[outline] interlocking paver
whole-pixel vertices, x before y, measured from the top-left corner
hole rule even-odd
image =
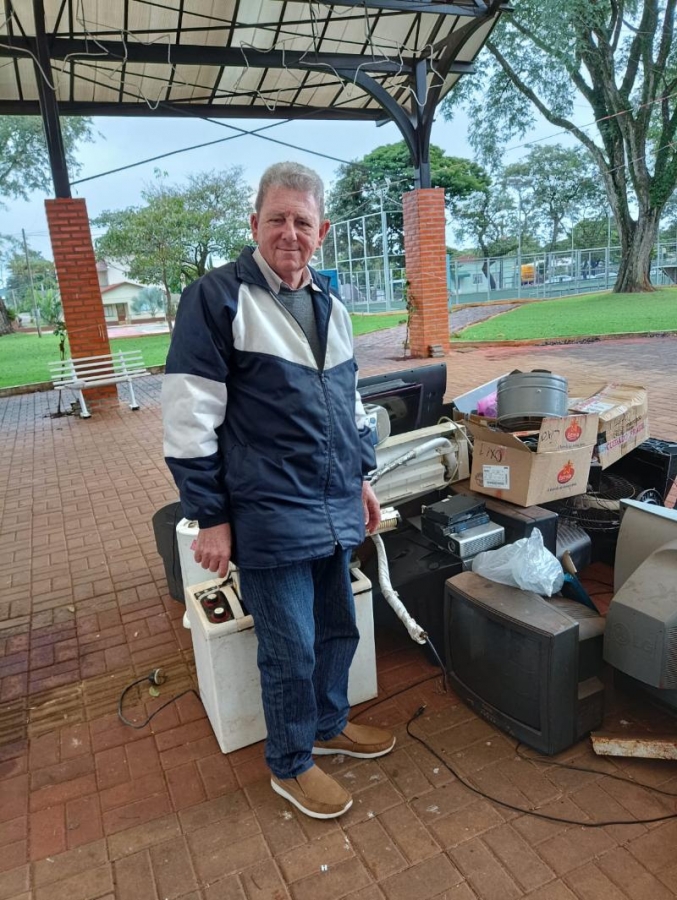
[[[368,885],[370,881],[370,876],[361,861],[354,857],[333,865],[328,865],[327,869],[321,871],[291,885],[289,890],[293,900],[316,900],[321,897],[325,900],[339,900]]]
[[[169,796],[163,792],[125,805],[108,810],[103,813],[103,820],[104,832],[109,835],[162,818],[171,812],[172,807]]]
[[[186,844],[185,838],[181,837],[152,847],[149,852],[152,867],[159,896],[167,900],[171,900],[189,893],[197,887],[197,881]]]
[[[35,900],[95,900],[104,894],[113,890],[113,878],[110,864],[106,864],[97,868],[88,870],[59,882],[45,887],[38,887],[35,891]]]
[[[430,826],[432,834],[440,845],[445,849],[455,847],[485,832],[502,824],[504,820],[499,811],[495,806],[483,800],[477,800],[458,811],[434,820]]]
[[[154,879],[148,850],[140,852],[123,858],[114,862],[114,875],[117,900],[147,900],[156,896]]]
[[[400,851],[395,842],[377,819],[372,819],[348,829],[348,836],[350,841],[376,880],[379,881],[407,867],[407,861]]]
[[[181,830],[176,814],[172,814],[112,835],[107,838],[108,852],[111,860],[119,859],[135,853],[156,844],[164,842],[180,834]]]
[[[386,829],[400,850],[410,863],[416,863],[439,854],[440,847],[408,805],[401,805],[383,812],[380,816],[380,821]]]
[[[674,855],[677,844],[677,821],[673,820],[659,825],[646,834],[628,843],[627,848],[632,855],[652,872],[657,873],[664,869],[674,865]]]
[[[19,895],[23,895],[27,892],[30,882],[30,873],[28,865],[24,865],[8,871],[0,873],[0,900],[12,900]]]
[[[668,900],[675,896],[673,891],[668,888],[666,884],[653,875],[624,848],[619,847],[599,857],[595,862],[598,868],[626,894],[632,900]]]
[[[506,824],[488,831],[483,836],[482,840],[500,861],[516,882],[526,891],[531,891],[550,881],[554,878],[554,872],[541,860],[537,854],[510,824]]]
[[[30,813],[29,822],[30,844],[30,860],[40,860],[67,850],[65,806],[61,805],[56,805]]]
[[[399,738],[394,755],[373,762],[323,760],[321,764],[354,792],[354,808],[339,822],[307,820],[271,793],[260,744],[223,757],[197,698],[191,695],[164,710],[144,729],[132,730],[118,722],[114,709],[123,686],[160,664],[170,679],[155,701],[142,688],[129,693],[124,710],[138,722],[171,696],[195,684],[189,632],[181,627],[182,608],[169,597],[150,522],[153,513],[177,494],[162,460],[158,377],[141,379],[142,412],[133,414],[123,406],[99,411],[88,421],[44,416],[56,407],[52,394],[0,398],[1,501],[5,511],[0,533],[0,571],[4,580],[0,615],[0,869],[0,900],[90,900],[155,900],[156,894],[183,900],[329,900],[347,895],[353,900],[482,900],[527,895],[534,900],[598,900],[619,890],[630,900],[661,900],[677,891],[674,823],[612,826],[594,831],[542,820],[478,799],[435,756],[406,734],[404,724],[423,702],[428,708],[413,728],[481,790],[508,803],[568,817],[644,818],[674,812],[674,802],[641,787],[527,762],[516,756],[513,743],[475,716],[456,696],[441,692],[439,678],[418,685],[367,713],[361,721],[393,727]],[[677,340],[658,339],[594,345],[454,350],[448,355],[448,398],[514,368],[547,368],[563,374],[637,381],[637,371],[649,388],[654,435],[677,439],[677,376],[673,361]],[[435,674],[426,657],[400,634],[378,634],[380,696]],[[585,742],[557,758],[675,790],[663,763],[596,759]],[[426,360],[403,360],[400,331],[356,339],[356,351],[363,374],[425,364]],[[350,855],[316,874],[309,869],[291,881],[280,861],[310,859],[318,847],[347,847]],[[609,602],[612,587],[600,566],[591,568],[596,602]]]
[[[382,882],[382,887],[386,896],[391,900],[430,900],[436,898],[446,890],[463,882],[463,876],[445,854],[439,854],[434,857],[410,867],[405,871],[389,878]]]
[[[268,857],[269,852],[262,835],[255,832],[243,837],[243,832],[239,830],[236,837],[222,822],[190,834],[188,840],[191,855],[196,872],[201,880],[208,883],[220,877],[237,872]]]
[[[593,863],[589,863],[569,873],[565,880],[580,900],[627,900],[628,894],[623,891],[600,870],[598,866]]]
[[[334,833],[307,843],[297,848],[277,856],[277,862],[287,882],[291,883],[322,871],[324,866],[333,866],[355,856],[355,852],[352,845],[352,836],[350,840],[340,830]],[[351,837],[355,832],[352,828],[347,832]],[[359,840],[356,846],[359,850]]]
[[[106,841],[100,840],[79,848],[46,858],[33,864],[33,882],[35,886],[47,886],[77,875],[91,869],[103,866],[107,862]]]
[[[509,900],[522,896],[522,891],[499,861],[478,837],[450,850],[449,855],[460,871],[465,876],[480,900]]]
[[[242,871],[239,876],[248,900],[288,900],[291,896],[278,868],[272,860],[266,860]],[[358,900],[354,896],[353,900]]]

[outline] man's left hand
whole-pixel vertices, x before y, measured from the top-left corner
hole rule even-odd
[[[367,533],[373,533],[380,523],[381,519],[380,505],[372,486],[367,482],[363,482],[362,487],[362,498],[364,513],[365,525]]]

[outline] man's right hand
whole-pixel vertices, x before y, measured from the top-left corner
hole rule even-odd
[[[217,573],[219,577],[225,577],[228,571],[231,554],[232,542],[231,526],[227,523],[208,528],[201,528],[198,534],[194,556],[196,562],[209,571]]]

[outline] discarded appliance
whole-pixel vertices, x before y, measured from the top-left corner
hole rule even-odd
[[[264,739],[266,735],[257,662],[257,642],[253,617],[246,612],[232,578],[214,579],[188,587],[186,597],[200,696],[222,752],[227,753]],[[348,692],[349,702],[354,705],[376,697],[377,689],[371,583],[358,569],[350,569],[360,640],[350,669]],[[223,610],[215,616],[214,609]]]

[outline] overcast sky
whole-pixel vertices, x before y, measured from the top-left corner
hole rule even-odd
[[[154,167],[167,172],[169,182],[181,182],[188,174],[239,165],[243,167],[246,180],[254,187],[265,168],[272,163],[288,159],[299,161],[316,169],[329,187],[340,164],[303,150],[295,150],[252,136],[240,136],[224,143],[172,156],[166,159],[102,177],[73,187],[73,195],[85,198],[91,219],[105,210],[122,208],[140,203],[140,190],[153,179]],[[95,142],[82,145],[79,154],[83,167],[78,178],[90,177],[161,153],[228,136],[235,133],[214,122],[150,117],[146,119],[130,118],[94,118]],[[289,122],[263,132],[270,137],[348,161],[358,159],[378,146],[399,141],[400,133],[392,123],[378,128],[373,123]],[[30,245],[48,257],[52,256],[44,208],[45,195],[35,194],[27,201],[10,202],[0,212],[0,233],[21,236],[21,229],[25,228]],[[466,140],[467,119],[461,114],[450,124],[439,116],[432,129],[432,141],[450,155],[472,158],[472,152]],[[233,120],[230,124],[249,131],[270,123],[259,120]],[[546,122],[530,138],[546,138],[556,130]],[[521,146],[507,152],[505,162],[510,163],[529,151]],[[525,143],[516,139],[513,146]]]

